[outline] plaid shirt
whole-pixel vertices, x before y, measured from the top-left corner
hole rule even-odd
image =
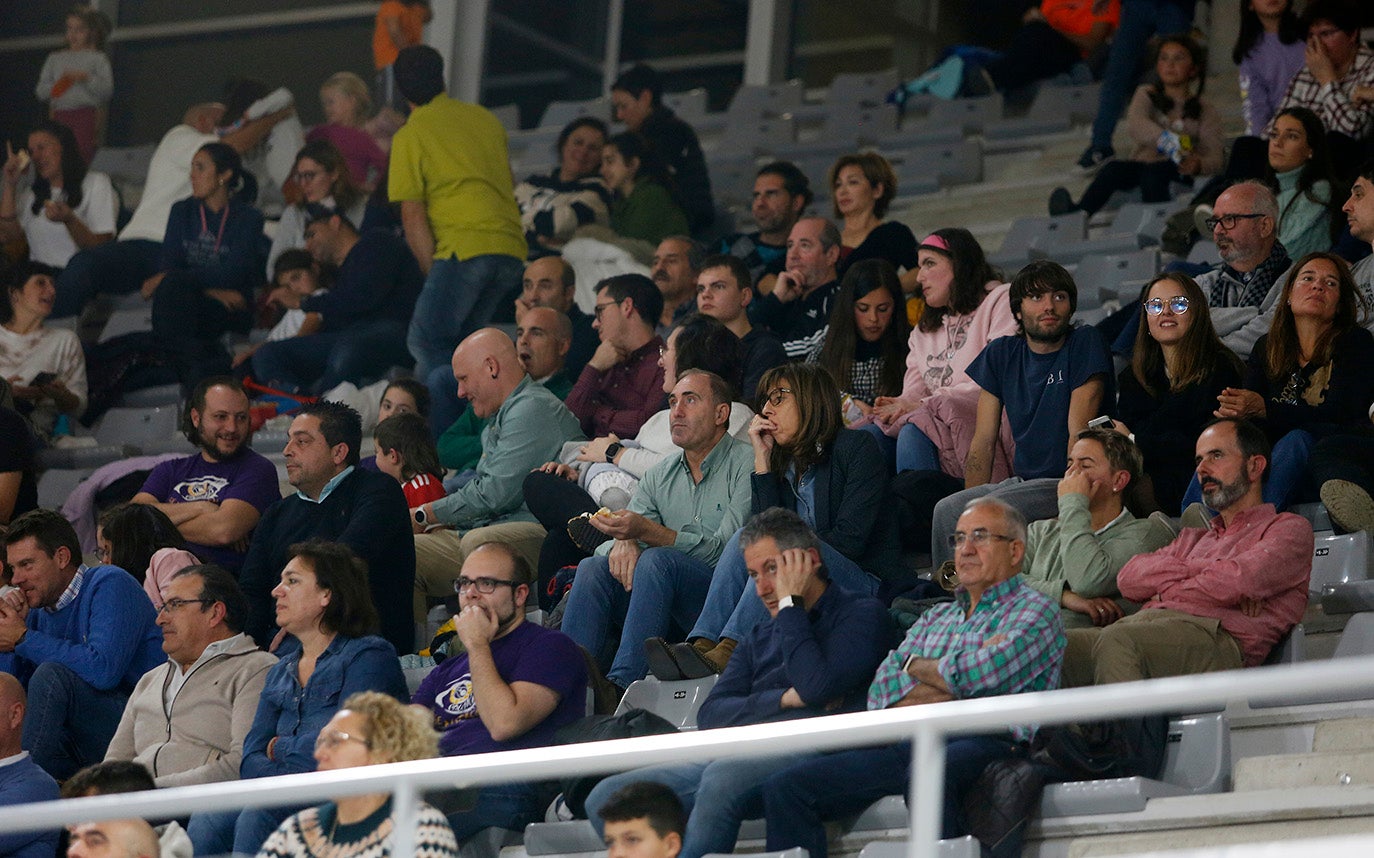
[[[1210,308],[1242,307],[1261,307],[1263,301],[1279,278],[1290,269],[1292,262],[1281,242],[1276,241],[1270,253],[1252,272],[1242,274],[1224,262],[1221,267],[1199,275],[1196,279],[1198,286],[1208,293]]]
[[[1369,137],[1374,130],[1374,109],[1352,103],[1351,96],[1356,86],[1374,86],[1374,53],[1361,44],[1349,71],[1333,84],[1319,85],[1306,65],[1299,69],[1292,80],[1277,113],[1289,107],[1305,107],[1314,111],[1321,119],[1328,133],[1339,132],[1358,140]]]
[[[50,608],[45,609],[50,613],[56,613],[66,608],[78,597],[84,580],[84,575],[89,567],[83,564],[78,569],[68,586],[59,597],[58,601]]]
[[[965,589],[956,590],[956,602],[931,607],[910,630],[901,645],[882,662],[869,689],[868,709],[884,709],[901,699],[920,683],[903,669],[909,658],[939,659],[938,670],[956,699],[1057,689],[1066,640],[1057,604],[1025,584],[1019,574],[1011,578],[985,590],[975,609],[968,614],[970,599]],[[1028,741],[1035,729],[1024,725],[1007,725],[1016,740]],[[996,635],[997,642],[984,644]]]

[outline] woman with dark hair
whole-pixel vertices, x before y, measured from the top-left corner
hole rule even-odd
[[[625,132],[608,139],[602,149],[601,177],[613,197],[610,208],[610,227],[621,237],[637,239],[656,245],[670,235],[687,234],[688,218],[670,194],[671,181],[664,166],[645,138],[634,132]]]
[[[141,292],[145,300],[152,300],[153,335],[166,347],[185,387],[208,375],[227,372],[230,361],[218,338],[228,330],[246,333],[251,325],[254,288],[262,281],[263,215],[240,197],[249,181],[238,152],[227,144],[210,142],[201,147],[193,158],[190,173],[193,195],[172,205],[163,244],[160,272],[144,282]]]
[[[586,224],[608,224],[611,195],[599,174],[602,163],[602,151],[609,135],[605,123],[596,117],[582,116],[567,124],[559,134],[556,145],[559,162],[548,175],[533,174],[516,186],[514,190],[532,259],[554,252],[572,237],[575,230]]]
[[[1259,339],[1251,353],[1244,388],[1226,387],[1218,396],[1217,417],[1249,418],[1262,426],[1274,446],[1262,497],[1280,509],[1309,496],[1306,465],[1312,447],[1318,439],[1365,425],[1374,395],[1374,336],[1360,324],[1366,310],[1347,263],[1335,254],[1320,252],[1301,257],[1285,282],[1269,332]],[[1185,505],[1202,497],[1195,480],[1184,497]]]
[[[1249,0],[1241,5],[1239,33],[1231,57],[1239,67],[1239,83],[1247,135],[1253,137],[1263,136],[1294,75],[1304,65],[1306,44],[1305,33],[1293,8],[1293,0]]]
[[[382,691],[404,703],[410,700],[394,646],[375,634],[379,621],[370,596],[365,565],[347,546],[317,540],[293,545],[279,583],[272,591],[276,623],[284,636],[275,651],[280,660],[268,672],[253,724],[245,738],[241,774],[244,779],[315,771],[314,745],[320,732],[350,695],[364,691]],[[264,808],[224,814],[196,814],[187,827],[197,854],[256,853],[271,832],[298,808]]]
[[[162,589],[178,571],[188,566],[199,565],[201,561],[186,549],[186,541],[167,515],[155,507],[143,504],[125,503],[107,510],[99,518],[96,539],[101,562],[123,568],[142,583],[154,606],[161,609],[163,602]]]
[[[1268,143],[1268,181],[1278,189],[1279,221],[1279,240],[1291,258],[1298,258],[1312,252],[1329,249],[1336,240],[1340,221],[1332,216],[1338,209],[1333,200],[1334,176],[1327,146],[1325,129],[1319,117],[1308,108],[1290,107],[1281,111],[1274,117]]]
[[[80,417],[87,404],[88,386],[85,355],[73,330],[45,325],[56,299],[56,286],[46,267],[30,263],[20,263],[4,273],[3,299],[0,303],[0,376],[9,382],[19,411],[30,419],[35,429],[44,437],[51,435],[61,414],[74,420]]]
[[[1055,188],[1048,201],[1049,214],[1056,216],[1082,210],[1090,215],[1102,209],[1115,191],[1139,188],[1144,202],[1166,202],[1171,199],[1170,184],[1176,181],[1191,183],[1193,175],[1217,173],[1222,168],[1224,140],[1219,116],[1212,104],[1201,96],[1206,65],[1203,49],[1187,35],[1174,35],[1161,39],[1156,52],[1154,81],[1138,87],[1126,114],[1128,130],[1135,147],[1129,159],[1109,161],[1102,167],[1076,204],[1066,188]]]
[[[305,229],[311,207],[319,206],[342,213],[359,231],[363,229],[368,210],[366,197],[354,183],[344,155],[329,139],[319,139],[308,143],[297,152],[292,178],[300,191],[300,201],[284,209],[274,235],[266,266],[269,276],[278,257],[287,249],[305,248]]]
[[[894,594],[908,583],[900,560],[897,533],[887,490],[890,474],[876,443],[865,433],[844,428],[838,405],[840,391],[828,371],[814,363],[790,363],[770,370],[761,381],[761,407],[748,428],[755,458],[751,515],[775,506],[795,511],[822,540],[821,557],[830,581],[850,592],[875,595],[883,581]],[[667,650],[666,658],[650,657],[650,665],[678,665],[687,677],[722,671],[738,642],[769,614],[750,586],[737,532],[725,546],[715,569],[703,608],[686,643],[645,645]]]
[[[111,241],[115,235],[117,207],[115,193],[107,175],[89,171],[78,150],[76,138],[70,128],[52,120],[43,120],[29,133],[27,150],[16,152],[8,148],[0,191],[0,242],[12,242],[22,237],[28,242],[31,261],[59,270],[63,269],[78,251]],[[33,168],[27,188],[18,189],[31,163]]]
[[[900,395],[876,399],[871,432],[878,436],[889,456],[896,456],[897,470],[941,470],[960,477],[971,437],[956,438],[949,426],[958,423],[958,414],[972,418],[980,390],[965,371],[989,341],[1018,331],[1008,298],[1009,284],[1001,283],[974,236],[963,228],[943,228],[924,239],[918,249],[917,279],[927,309],[910,335],[903,386]]]
[[[897,192],[897,179],[890,163],[875,151],[841,156],[829,169],[827,180],[832,191],[834,217],[842,221],[842,240],[837,273],[842,278],[850,266],[865,259],[884,258],[900,272],[904,293],[916,292],[917,244],[911,230],[900,221],[883,221]]]
[[[1240,386],[1243,369],[1240,360],[1222,344],[1211,322],[1206,296],[1192,278],[1180,273],[1159,274],[1142,292],[1140,317],[1131,364],[1118,375],[1119,398],[1115,428],[1128,436],[1133,433],[1144,460],[1144,475],[1134,490],[1142,511],[1161,509],[1171,514],[1180,508],[1183,494],[1194,474],[1194,445],[1204,426],[1212,420],[1217,396],[1226,388]]]
[[[901,285],[895,270],[885,259],[868,259],[851,266],[845,274],[835,300],[824,338],[817,352],[809,359],[828,369],[839,385],[845,404],[844,417],[847,425],[853,425],[871,416],[874,402],[880,397],[896,397],[902,390],[910,327],[907,322]]]
[[[546,585],[559,568],[577,563],[605,538],[599,531],[584,529],[592,541],[574,542],[568,532],[570,519],[605,508],[624,509],[647,470],[670,456],[682,452],[672,441],[668,409],[651,414],[634,439],[623,441],[613,434],[584,442],[576,441],[565,444],[558,462],[547,463],[526,478],[523,489],[528,507],[548,531],[539,559],[540,604],[550,601]],[[664,372],[663,393],[670,393],[680,377],[690,370],[704,370],[718,375],[737,390],[743,367],[740,340],[715,318],[693,313],[685,318],[668,336],[659,359]],[[737,400],[731,406],[728,432],[745,441],[754,411]]]

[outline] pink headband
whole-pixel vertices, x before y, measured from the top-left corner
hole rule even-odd
[[[920,247],[929,247],[943,252],[952,256],[952,251],[949,245],[945,239],[936,234],[931,234],[920,242]]]

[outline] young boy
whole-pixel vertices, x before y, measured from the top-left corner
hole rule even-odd
[[[323,294],[327,291],[322,284],[319,267],[307,251],[300,249],[291,249],[282,253],[274,263],[273,286],[267,297],[267,304],[285,309],[284,314],[268,334],[265,342],[274,342],[291,338],[300,334],[306,319],[306,313],[300,309],[300,300],[313,294]],[[262,343],[256,343],[236,354],[232,364],[237,367],[247,362]]]
[[[438,459],[438,454],[426,420],[416,413],[397,413],[379,422],[374,430],[375,459],[378,470],[401,483],[409,508],[413,509],[443,497],[446,493],[442,484],[442,468]]]
[[[660,784],[649,782],[635,782],[616,792],[601,810],[608,858],[676,858],[681,848],[686,818],[681,802],[672,790]]]

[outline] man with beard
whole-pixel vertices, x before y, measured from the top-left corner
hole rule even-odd
[[[201,450],[185,458],[163,462],[154,468],[132,501],[157,507],[171,519],[187,542],[187,549],[203,560],[237,573],[245,557],[248,540],[264,511],[281,497],[275,467],[269,460],[247,447],[250,436],[249,399],[239,381],[224,375],[205,379],[192,392],[183,421],[184,435]]]
[[[674,235],[663,239],[656,248],[651,263],[650,277],[663,296],[663,308],[655,331],[665,339],[673,327],[686,315],[696,310],[695,297],[697,276],[705,254],[704,248],[696,241],[685,235]]]
[[[1041,260],[1026,266],[1012,281],[1008,297],[1021,333],[992,340],[969,366],[968,375],[981,387],[975,426],[965,465],[965,490],[946,497],[935,505],[932,521],[932,559],[937,568],[953,558],[948,538],[969,501],[992,493],[1018,509],[1030,521],[1057,516],[1057,487],[1076,437],[1103,409],[1103,404],[1115,402],[1111,359],[1101,335],[1092,327],[1071,327],[1077,296],[1076,285],[1068,272],[1055,262]],[[991,484],[994,451],[1005,416],[1015,443],[1011,478]]]
[[[584,660],[576,645],[565,634],[524,621],[525,607],[530,591],[531,567],[518,552],[503,543],[489,542],[474,548],[464,560],[454,584],[461,608],[453,621],[463,652],[444,660],[429,673],[414,694],[411,703],[432,712],[442,755],[453,756],[553,745],[555,731],[584,715],[587,678]],[[494,826],[518,830],[541,818],[543,810],[533,784],[505,784],[480,788],[473,808],[450,815],[449,821],[460,843],[484,828]]]
[[[786,252],[786,243],[792,227],[812,200],[813,195],[807,178],[798,167],[788,161],[776,161],[760,167],[753,185],[751,211],[757,231],[752,233],[738,233],[722,238],[716,248],[717,253],[726,253],[742,260],[750,274],[750,283],[741,285],[756,287],[765,276],[771,282],[784,268]]]
[[[1224,417],[1209,424],[1197,441],[1197,472],[1206,504],[1218,513],[1205,528],[1185,528],[1170,545],[1128,561],[1117,577],[1122,596],[1143,604],[1139,612],[1104,628],[1071,630],[1065,659],[1064,686],[1113,683],[1261,665],[1274,645],[1302,618],[1306,607],[1314,543],[1309,521],[1292,513],[1281,513],[1262,501],[1261,486],[1270,448],[1264,433],[1248,421]]]

